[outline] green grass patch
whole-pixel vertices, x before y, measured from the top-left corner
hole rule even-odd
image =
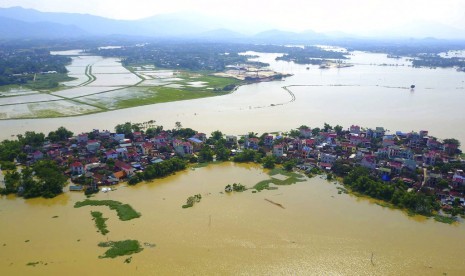
[[[202,168],[206,167],[210,165],[219,164],[223,163],[223,161],[216,161],[212,162],[209,162],[197,163],[190,166],[191,168],[195,169]]]
[[[138,218],[142,215],[141,214],[135,211],[130,205],[121,203],[121,202],[110,200],[96,200],[86,199],[86,200],[78,202],[77,201],[73,207],[78,208],[86,206],[106,206],[110,208],[111,210],[115,210],[116,211],[118,216],[121,221],[125,221],[133,219]]]
[[[188,79],[187,80],[186,85],[188,85],[187,82],[201,81],[206,83],[205,85],[209,87],[218,89],[222,89],[226,86],[233,85],[238,85],[242,83],[240,80],[232,78],[221,77],[209,75],[203,75],[200,77],[196,77]]]
[[[442,223],[452,224],[458,221],[457,220],[455,217],[450,217],[436,214],[435,216],[434,214],[434,220]]]
[[[165,87],[154,87],[150,89],[151,93],[146,93],[144,97],[117,100],[119,101],[115,104],[117,109],[126,108],[145,105],[176,101],[187,100],[209,97],[224,95],[227,93],[223,92],[216,92],[207,90],[205,91],[195,91],[183,90],[175,88]]]
[[[102,235],[105,235],[110,232],[109,231],[107,228],[106,221],[109,218],[104,218],[102,213],[98,211],[91,211],[91,215],[92,215],[94,221],[97,228]]]
[[[304,176],[291,172],[287,172],[286,171],[287,175],[281,172],[280,169],[275,169],[269,172],[273,175],[281,174],[288,176],[285,180],[281,180],[279,179],[273,178],[266,180],[261,181],[254,185],[253,188],[259,191],[266,189],[268,190],[273,189],[277,189],[274,187],[270,187],[270,184],[278,185],[279,186],[286,185],[290,185],[305,181],[305,179],[301,178]],[[283,172],[285,172],[284,169]]]
[[[62,74],[59,73],[55,74],[37,74],[36,76],[36,80],[34,81],[30,81],[24,86],[32,90],[51,90],[53,91],[60,90],[60,82],[63,82],[75,80],[77,78],[70,77],[66,74]]]
[[[119,256],[123,256],[130,255],[141,252],[143,249],[140,244],[139,241],[135,240],[125,240],[123,241],[119,241],[113,242],[115,241],[102,242],[97,245],[100,247],[105,247],[103,248],[109,247],[109,249],[102,255],[98,257],[100,258],[115,258]]]

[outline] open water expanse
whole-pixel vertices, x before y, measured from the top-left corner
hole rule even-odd
[[[114,199],[131,205],[143,215],[135,220],[123,222],[106,207],[72,208],[75,202],[85,199],[84,194],[67,192],[57,198],[24,200],[13,196],[0,198],[0,275],[187,275],[230,274],[299,275],[465,275],[465,226],[444,224],[420,217],[410,217],[400,211],[384,208],[369,200],[338,193],[335,184],[316,178],[290,186],[254,194],[249,191],[228,195],[221,193],[225,185],[239,182],[249,187],[270,177],[258,166],[224,163],[194,170],[188,170],[164,179],[131,187],[120,185],[116,191],[96,195],[95,199]],[[95,128],[112,130],[116,124],[128,121],[141,122],[151,120],[172,129],[177,121],[188,127],[207,133],[218,129],[227,134],[243,134],[249,132],[286,131],[304,124],[314,127],[327,123],[348,126],[355,124],[370,127],[383,126],[392,131],[429,130],[431,134],[441,138],[455,137],[465,142],[464,118],[465,74],[449,69],[408,68],[409,61],[390,59],[381,54],[354,53],[352,60],[354,67],[322,69],[273,60],[279,54],[260,54],[260,61],[271,62],[273,70],[295,74],[283,81],[259,83],[240,87],[237,91],[226,96],[160,104],[69,118],[0,121],[0,139],[30,130],[47,132],[63,126],[77,133]],[[136,239],[143,243],[156,244],[134,255],[131,264],[124,264],[124,258],[98,259],[105,250],[96,244],[108,240]],[[90,214],[90,210],[103,211],[110,232],[106,237],[97,232]],[[189,210],[181,208],[188,196],[201,193],[202,201]],[[266,199],[282,204],[284,209],[269,203]],[[416,85],[415,91],[410,89],[411,83]],[[399,66],[381,66],[385,63]]]
[[[40,198],[28,200],[12,197],[0,199],[0,275],[302,275],[444,275],[465,275],[465,228],[463,224],[451,225],[440,223],[420,217],[410,217],[401,211],[384,208],[369,200],[345,194],[339,194],[336,185],[318,177],[289,186],[281,186],[276,190],[265,190],[258,193],[246,192],[227,194],[222,193],[226,185],[239,182],[249,187],[269,177],[259,166],[226,163],[178,173],[164,179],[131,187],[119,184],[116,191],[97,194],[94,199],[110,199],[128,203],[143,216],[126,222],[119,220],[114,212],[105,207],[91,207],[73,208],[74,203],[85,199],[84,194],[68,192],[50,200]],[[143,243],[155,244],[155,247],[144,246],[144,250],[133,256],[130,264],[124,263],[125,257],[110,259],[97,258],[107,249],[96,246],[101,241],[135,239]],[[107,221],[109,233],[105,236],[98,233],[90,214],[90,210],[102,212]],[[201,194],[203,199],[192,208],[181,209],[187,197],[195,194]],[[281,204],[284,208],[271,204],[266,199]],[[37,263],[34,267],[27,263]]]
[[[208,133],[218,129],[228,134],[242,134],[252,131],[259,132],[286,131],[304,124],[311,127],[322,126],[324,122],[334,125],[338,124],[348,128],[352,123],[367,127],[383,126],[392,131],[429,130],[431,134],[440,138],[456,138],[465,144],[465,129],[462,125],[465,120],[465,73],[449,69],[411,68],[407,59],[388,59],[385,54],[377,54],[354,52],[348,62],[353,63],[354,67],[321,69],[316,66],[307,66],[281,61],[273,60],[280,54],[260,54],[259,60],[270,63],[272,69],[280,72],[295,74],[283,81],[265,82],[242,86],[235,92],[225,96],[152,105],[68,118],[9,120],[0,120],[0,138],[5,139],[28,130],[47,132],[63,126],[77,133],[94,129],[113,129],[115,125],[126,121],[141,122],[152,120],[166,128],[173,128],[177,120],[184,126]],[[412,84],[417,85],[414,90],[409,89]],[[288,87],[292,94],[285,90],[284,86]],[[82,87],[81,90],[93,88]],[[84,56],[80,58],[96,58]],[[113,84],[105,82],[107,86]]]

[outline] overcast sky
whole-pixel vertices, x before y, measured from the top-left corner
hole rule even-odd
[[[413,21],[429,21],[446,25],[461,29],[465,29],[465,0],[266,0],[262,1],[246,0],[231,0],[227,1],[219,0],[120,0],[0,0],[0,7],[7,7],[20,6],[44,11],[85,13],[118,19],[137,19],[159,14],[182,12],[191,12],[202,13],[207,15],[222,16],[238,20],[256,20],[263,23],[267,23],[277,28],[298,31],[311,29],[317,31],[342,31],[352,33],[357,33],[379,29],[387,29],[403,25]]]

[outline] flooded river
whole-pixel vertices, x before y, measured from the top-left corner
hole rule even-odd
[[[317,177],[291,186],[280,186],[278,190],[226,194],[220,193],[228,183],[239,182],[249,187],[269,177],[259,166],[224,163],[194,170],[189,170],[149,184],[142,183],[134,187],[119,186],[116,191],[96,195],[94,199],[114,199],[129,204],[142,214],[140,218],[125,222],[119,221],[115,213],[104,207],[73,208],[74,203],[85,198],[81,193],[66,193],[54,199],[38,199],[26,200],[10,197],[0,199],[0,275],[10,275],[211,275],[271,274],[302,275],[443,275],[463,275],[465,271],[465,229],[463,225],[449,225],[414,217],[409,217],[400,211],[383,208],[365,199],[338,193],[335,185]],[[155,248],[145,247],[143,251],[134,255],[130,264],[123,263],[125,258],[103,259],[97,258],[106,250],[97,246],[100,241],[136,239],[143,243],[155,243]],[[106,237],[97,232],[90,214],[91,210],[103,211],[110,232]],[[188,209],[181,208],[187,197],[199,193],[203,196],[201,202]],[[283,205],[284,209],[269,203],[265,198]],[[26,264],[40,262],[35,267]]]
[[[243,134],[250,131],[260,132],[286,131],[304,124],[314,127],[321,126],[326,122],[334,125],[339,124],[345,127],[355,124],[368,127],[383,126],[392,131],[429,130],[431,134],[440,138],[454,137],[465,143],[465,129],[461,125],[465,119],[465,112],[461,104],[465,101],[465,73],[449,69],[412,68],[408,66],[411,62],[404,59],[388,59],[385,54],[374,54],[359,52],[353,52],[348,61],[356,65],[348,68],[340,68],[320,69],[316,66],[307,66],[274,60],[280,54],[260,54],[258,60],[270,63],[273,70],[295,75],[282,81],[260,83],[243,86],[233,93],[225,96],[151,105],[83,116],[66,118],[19,120],[0,120],[0,139],[9,138],[13,135],[30,130],[48,132],[63,126],[77,133],[94,129],[113,129],[115,125],[126,121],[141,122],[152,120],[166,128],[173,128],[177,120],[184,126],[208,133],[218,129],[228,134]],[[414,90],[409,89],[412,84],[417,85]],[[284,86],[288,87],[292,94],[285,90]]]

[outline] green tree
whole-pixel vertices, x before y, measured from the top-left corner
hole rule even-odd
[[[204,145],[200,151],[199,154],[199,162],[203,163],[204,162],[209,162],[213,161],[214,152],[212,150],[209,145]]]
[[[295,161],[294,160],[290,160],[283,163],[283,168],[287,171],[292,171],[295,165]]]
[[[334,129],[336,132],[338,136],[342,135],[342,133],[343,127],[339,125],[336,125],[334,128]]]
[[[312,134],[313,136],[317,136],[321,131],[321,129],[317,127],[313,129],[312,130]]]
[[[228,149],[223,145],[217,145],[215,148],[216,159],[222,161],[228,161],[230,157],[231,151]]]
[[[45,141],[45,135],[42,133],[36,133],[33,131],[27,131],[24,136],[22,135],[18,135],[18,140],[24,145],[29,145],[33,147],[38,147],[42,146]]]
[[[333,129],[333,127],[327,123],[325,121],[323,129],[325,132],[329,132],[328,131]]]
[[[64,126],[60,127],[55,131],[53,131],[49,133],[47,138],[51,141],[54,142],[60,141],[64,141],[73,136],[73,132],[72,132],[63,127]]]
[[[276,158],[273,156],[267,156],[263,158],[262,159],[262,163],[264,168],[271,169],[273,169],[275,166],[276,162]]]
[[[221,131],[217,130],[211,133],[211,138],[216,141],[217,141],[223,138],[223,133]]]
[[[290,131],[288,135],[291,137],[296,138],[298,138],[300,136],[300,132],[301,131],[297,130],[294,129]]]
[[[19,185],[20,187],[21,181],[21,174],[15,171],[13,172],[7,172],[4,178],[5,188],[5,194],[7,194],[16,193],[18,190]]]

